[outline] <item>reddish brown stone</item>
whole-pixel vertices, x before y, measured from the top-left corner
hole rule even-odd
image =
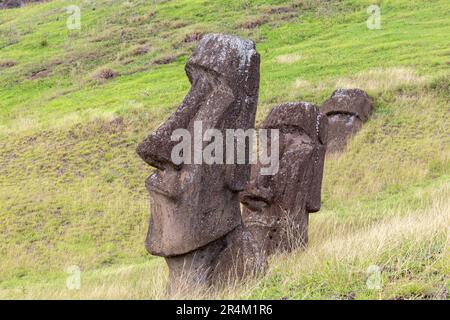
[[[250,164],[173,164],[171,157],[172,148],[180,142],[170,140],[175,129],[186,129],[193,135],[194,121],[202,121],[204,131],[210,128],[219,129],[225,135],[225,129],[248,129],[254,126],[259,84],[259,57],[253,42],[231,36],[216,34],[211,34],[203,37],[195,51],[186,64],[186,73],[193,86],[178,109],[155,131],[139,145],[137,151],[143,160],[159,170],[147,179],[146,184],[151,200],[151,218],[146,243],[147,250],[152,254],[165,257],[170,269],[169,288],[179,287],[180,281],[193,285],[210,285],[231,274],[240,277],[248,272],[263,268],[265,264],[251,237],[242,224],[239,201],[239,193],[247,183],[250,171]]]
[[[318,211],[320,207],[322,178],[323,174],[324,157],[326,149],[328,119],[314,105],[301,102],[283,104],[273,108],[260,127],[264,129],[279,129],[279,171],[274,175],[260,175],[261,164],[252,166],[251,179],[245,191],[241,193],[241,201],[244,205],[243,218],[245,224],[252,233],[257,241],[261,243],[265,254],[269,255],[277,251],[289,251],[297,247],[306,245],[308,238],[308,223],[309,213]]]
[[[334,91],[330,99],[325,102],[321,108],[321,111],[326,114],[329,120],[329,136],[327,150],[332,153],[336,152],[340,152],[344,150],[350,137],[360,130],[364,122],[366,122],[370,116],[372,108],[372,102],[367,93],[359,89],[339,89]]]

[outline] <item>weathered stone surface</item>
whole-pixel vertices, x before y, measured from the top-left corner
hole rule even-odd
[[[329,120],[329,135],[327,150],[332,153],[335,152],[341,152],[345,147],[350,137],[360,130],[364,122],[366,122],[370,116],[372,108],[372,102],[367,93],[359,89],[339,89],[334,91],[330,99],[325,102],[321,108],[321,111],[326,114]]]
[[[186,281],[184,273],[189,273],[188,279],[196,284],[208,284],[213,282],[232,267],[227,264],[232,260],[237,266],[255,262],[249,269],[256,269],[265,263],[255,256],[259,253],[253,249],[251,235],[243,229],[239,201],[239,192],[243,190],[249,178],[250,168],[249,164],[187,164],[175,165],[171,158],[172,148],[180,142],[170,140],[175,129],[187,129],[194,137],[194,122],[202,121],[203,132],[208,129],[219,129],[225,137],[225,129],[246,129],[254,127],[259,85],[259,56],[253,42],[228,35],[210,34],[203,37],[195,51],[188,61],[185,69],[192,87],[179,108],[171,115],[169,119],[139,145],[137,151],[143,160],[159,170],[147,179],[146,186],[150,194],[152,214],[145,247],[152,254],[165,257],[170,269],[170,287],[176,287],[179,281]],[[239,276],[244,274],[244,269],[239,269],[234,272]],[[247,242],[240,240],[246,238]]]
[[[166,261],[169,267],[169,278],[168,291],[173,294],[186,292],[193,288],[206,284],[208,285],[213,284],[216,286],[241,279],[247,276],[255,276],[262,272],[266,267],[266,257],[262,254],[262,250],[251,234],[243,225],[240,225],[226,235],[214,241],[203,247],[183,255],[166,258]]]
[[[289,251],[296,247],[307,245],[308,235],[308,225],[309,213],[318,211],[320,207],[322,178],[323,174],[324,157],[326,149],[328,119],[317,107],[311,104],[301,102],[284,104],[274,107],[261,125],[261,129],[279,129],[280,160],[278,172],[274,175],[260,175],[261,164],[253,165],[251,172],[251,179],[245,191],[241,193],[241,201],[244,205],[243,218],[245,225],[253,235],[257,242],[261,243],[265,254],[269,255],[278,250],[283,251]]]

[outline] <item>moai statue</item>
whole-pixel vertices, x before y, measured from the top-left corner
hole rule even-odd
[[[372,102],[367,93],[359,89],[336,89],[333,93],[330,99],[325,102],[321,108],[321,111],[326,114],[329,120],[329,129],[327,150],[329,153],[340,152],[344,150],[350,137],[360,130],[364,122],[366,122],[371,114],[372,106]]]
[[[201,140],[193,143],[191,162],[179,164],[172,156],[175,146],[180,143],[171,137],[177,129],[185,129],[194,137],[210,129],[218,129],[225,137],[227,129],[250,129],[254,126],[259,87],[259,70],[260,58],[253,42],[232,36],[217,34],[210,34],[203,37],[187,63],[185,69],[192,87],[178,109],[158,128],[138,146],[137,152],[144,161],[158,170],[146,180],[146,187],[150,194],[151,217],[146,243],[147,252],[165,258],[169,268],[169,292],[176,292],[182,288],[191,288],[215,285],[230,278],[235,279],[264,270],[266,262],[251,235],[243,226],[240,209],[239,192],[243,190],[250,176],[250,166],[248,161],[243,164],[225,164],[227,159],[220,159],[214,164],[203,163],[201,150],[209,144]],[[201,132],[196,132],[200,123],[202,128]],[[250,151],[248,142],[245,151]],[[175,156],[187,156],[180,153]]]
[[[245,191],[241,193],[241,201],[245,207],[243,213],[244,224],[252,233],[257,242],[261,243],[264,255],[269,255],[279,251],[290,251],[296,248],[306,246],[308,239],[308,227],[309,213],[319,211],[321,203],[321,189],[326,148],[328,119],[315,105],[301,102],[283,104],[273,108],[261,125],[260,129],[279,129],[279,170],[273,175],[261,175],[261,163],[252,166],[250,181]]]

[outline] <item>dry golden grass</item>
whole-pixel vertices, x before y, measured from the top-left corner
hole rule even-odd
[[[350,77],[338,79],[334,84],[335,88],[362,88],[367,91],[372,92],[384,92],[393,90],[401,85],[420,85],[426,82],[427,78],[419,75],[417,73],[414,69],[402,67],[394,67],[392,68],[382,68],[372,69],[355,75]]]
[[[281,55],[276,57],[276,61],[281,64],[292,64],[300,61],[301,59],[301,55],[299,54],[289,54],[285,55]]]
[[[430,248],[448,248],[449,187],[445,177],[448,172],[450,156],[448,130],[448,123],[441,115],[446,102],[424,87],[415,87],[414,91],[405,91],[378,96],[375,114],[349,144],[346,152],[339,156],[333,155],[327,158],[323,185],[324,206],[320,212],[312,215],[310,227],[310,246],[306,252],[299,251],[291,255],[280,255],[271,260],[269,272],[264,278],[242,284],[230,283],[228,288],[218,293],[192,289],[189,298],[279,298],[282,294],[294,298],[340,298],[343,292],[357,292],[357,297],[423,297],[425,290],[431,292],[427,297],[435,297],[441,285],[430,272],[416,267],[423,264],[431,271],[435,263],[422,258]],[[31,279],[13,287],[4,286],[0,291],[0,298],[54,298],[155,299],[164,298],[167,270],[163,259],[156,258],[149,261],[125,266],[105,267],[83,271],[81,290],[75,291],[66,290],[64,279],[68,276],[61,270],[45,285]],[[147,197],[129,199],[121,205],[114,202],[102,207],[96,190],[85,177],[85,185],[70,184],[82,202],[101,209],[107,221],[113,221],[116,213],[125,206],[127,214],[148,212]],[[365,289],[365,273],[368,266],[379,263],[387,266],[388,281],[384,291],[375,293]],[[8,256],[7,263],[2,266],[10,271],[35,262],[34,251],[42,252],[39,241],[26,248],[31,254],[14,256],[25,248],[18,246]],[[96,248],[85,245],[82,251],[72,251],[70,256],[48,256],[48,262],[55,265],[73,264],[96,254]],[[34,193],[34,200],[45,200],[51,187],[41,183],[34,188],[44,191]],[[91,222],[81,219],[76,230],[89,230]],[[406,272],[414,274],[412,282],[398,275]],[[443,268],[435,274],[449,276],[450,270]],[[443,258],[440,252],[434,259],[444,266]],[[142,228],[132,233],[145,235],[143,222]],[[85,205],[73,202],[74,211]],[[125,194],[120,193],[118,199],[126,199]],[[93,217],[97,226],[101,219]],[[398,258],[394,266],[388,264]],[[100,171],[108,177],[109,171]],[[400,268],[405,262],[409,268]]]
[[[427,82],[427,77],[418,75],[418,74],[414,69],[405,67],[393,67],[389,68],[377,68],[364,71],[352,76],[338,78],[325,81],[315,82],[311,82],[301,78],[296,79],[292,86],[296,91],[300,90],[304,92],[310,92],[314,94],[318,94],[327,91],[331,88],[337,89],[340,88],[360,88],[372,94],[380,94],[394,90],[400,86],[415,85],[420,86]]]
[[[446,102],[429,93],[424,88],[410,93],[397,94],[385,104],[380,104],[378,108],[387,108],[384,112],[372,118],[350,142],[347,147],[347,151],[341,155],[328,155],[325,167],[324,183],[325,193],[335,200],[343,201],[356,197],[364,196],[368,198],[374,197],[381,192],[396,192],[408,185],[412,185],[428,177],[436,177],[449,172],[450,164],[450,140],[448,136],[449,128],[449,114],[441,113],[446,107]],[[395,109],[389,106],[395,104]]]
[[[326,163],[322,210],[312,216],[308,251],[273,257],[266,277],[242,284],[232,283],[222,292],[192,292],[189,297],[274,298],[443,298],[449,290],[448,217],[448,184],[450,171],[448,49],[446,33],[448,1],[416,2],[401,0],[389,4],[389,23],[380,30],[366,30],[362,18],[366,16],[366,6],[355,1],[294,0],[298,19],[277,13],[278,1],[258,1],[254,4],[190,1],[134,2],[132,7],[100,0],[95,3],[99,10],[92,11],[89,4],[76,1],[83,9],[83,28],[77,33],[48,32],[65,27],[65,17],[57,20],[56,8],[64,16],[63,4],[57,1],[10,11],[0,10],[1,32],[11,35],[0,44],[5,59],[13,59],[18,65],[0,71],[0,86],[6,88],[0,102],[0,167],[0,298],[119,298],[164,299],[167,270],[163,259],[150,257],[143,246],[148,220],[148,196],[143,183],[151,170],[135,154],[135,146],[176,108],[190,87],[182,66],[196,44],[185,40],[199,32],[226,32],[255,40],[262,58],[258,124],[273,106],[282,102],[307,100],[320,106],[337,87],[358,87],[369,92],[375,103],[374,114],[340,156],[329,156]],[[383,290],[374,292],[365,288],[366,270],[372,264],[382,267]],[[81,290],[66,290],[66,265],[79,265],[82,271]],[[112,68],[118,76],[100,85],[91,79],[94,72],[105,68]],[[252,29],[238,29],[242,22],[254,22],[261,16],[268,16],[268,23]],[[52,71],[47,77],[31,80],[29,75],[40,69]],[[148,63],[175,58],[174,63],[156,66]],[[19,33],[30,25],[34,26],[28,35]],[[135,53],[137,47],[149,45],[140,54]],[[45,40],[47,47],[38,46]]]
[[[80,290],[68,290],[63,282],[28,287],[21,289],[0,290],[0,298],[51,299],[157,299],[165,298],[225,299],[239,299],[276,298],[278,293],[272,293],[275,285],[278,290],[295,298],[307,299],[312,298],[346,298],[338,295],[347,289],[359,298],[424,298],[423,293],[416,295],[414,290],[410,293],[412,284],[419,286],[425,282],[423,277],[431,276],[436,272],[445,276],[444,282],[437,282],[426,278],[427,298],[442,298],[442,284],[450,279],[449,258],[450,230],[450,184],[447,183],[435,191],[434,201],[428,209],[415,211],[399,209],[384,215],[377,221],[368,220],[363,224],[355,224],[351,221],[341,222],[331,210],[312,217],[310,228],[310,243],[307,250],[297,250],[292,253],[275,255],[271,258],[268,272],[264,277],[240,283],[231,283],[224,289],[217,293],[199,288],[191,288],[189,295],[174,294],[171,298],[166,295],[167,269],[163,259],[155,259],[147,263],[105,269],[82,274]],[[372,290],[366,287],[367,271],[371,265],[380,266],[382,290]],[[361,221],[366,213],[361,211],[355,220]],[[424,266],[423,259],[428,260]],[[407,273],[407,281],[403,280]]]
[[[419,261],[418,257],[424,255],[433,255],[438,242],[441,246],[441,250],[425,268],[425,273],[432,273],[440,262],[446,269],[447,282],[450,278],[449,267],[444,264],[449,261],[450,230],[450,185],[446,184],[436,195],[436,199],[431,207],[424,211],[392,212],[376,223],[368,223],[365,227],[356,227],[350,223],[343,224],[332,218],[328,213],[312,220],[311,225],[311,243],[306,251],[299,250],[291,254],[274,256],[271,260],[271,267],[266,278],[270,278],[278,274],[284,275],[277,285],[286,290],[294,284],[303,284],[295,294],[296,298],[306,299],[317,296],[317,292],[313,292],[315,288],[308,288],[312,278],[318,278],[325,286],[338,287],[358,281],[363,283],[358,284],[365,291],[365,274],[369,265],[379,265],[383,271],[391,269],[388,276],[392,279],[401,278],[404,272],[411,272],[414,277],[413,265]],[[248,284],[245,289],[232,288],[221,293],[220,298],[254,297],[255,287],[260,289],[266,285],[263,280],[255,283]],[[385,288],[378,294],[383,298],[394,298],[393,293],[390,289],[391,283],[387,282],[382,284]],[[345,268],[345,272],[341,273],[340,268]],[[336,292],[341,291],[339,287]]]

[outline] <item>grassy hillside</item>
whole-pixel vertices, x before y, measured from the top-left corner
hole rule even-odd
[[[258,0],[208,1],[204,0],[140,1],[97,1],[53,1],[0,12],[0,298],[163,298],[167,271],[163,259],[147,255],[143,246],[149,218],[148,197],[143,182],[152,170],[135,155],[135,146],[177,107],[190,87],[183,68],[200,35],[209,32],[230,33],[255,40],[262,59],[258,123],[272,106],[282,102],[303,100],[321,104],[337,87],[358,87],[367,91],[375,101],[374,115],[355,137],[341,156],[328,156],[325,169],[322,210],[312,216],[309,250],[273,258],[265,278],[238,285],[233,284],[221,293],[205,293],[210,297],[247,298],[357,298],[447,298],[450,287],[450,127],[450,26],[448,1],[378,1]],[[76,265],[82,269],[81,290],[68,290],[65,285],[67,266]],[[65,7],[75,4],[81,7],[81,30],[67,30]],[[381,30],[367,29],[367,7],[375,2],[381,7]],[[369,266],[379,266],[381,273],[381,290],[369,289],[365,283]]]

